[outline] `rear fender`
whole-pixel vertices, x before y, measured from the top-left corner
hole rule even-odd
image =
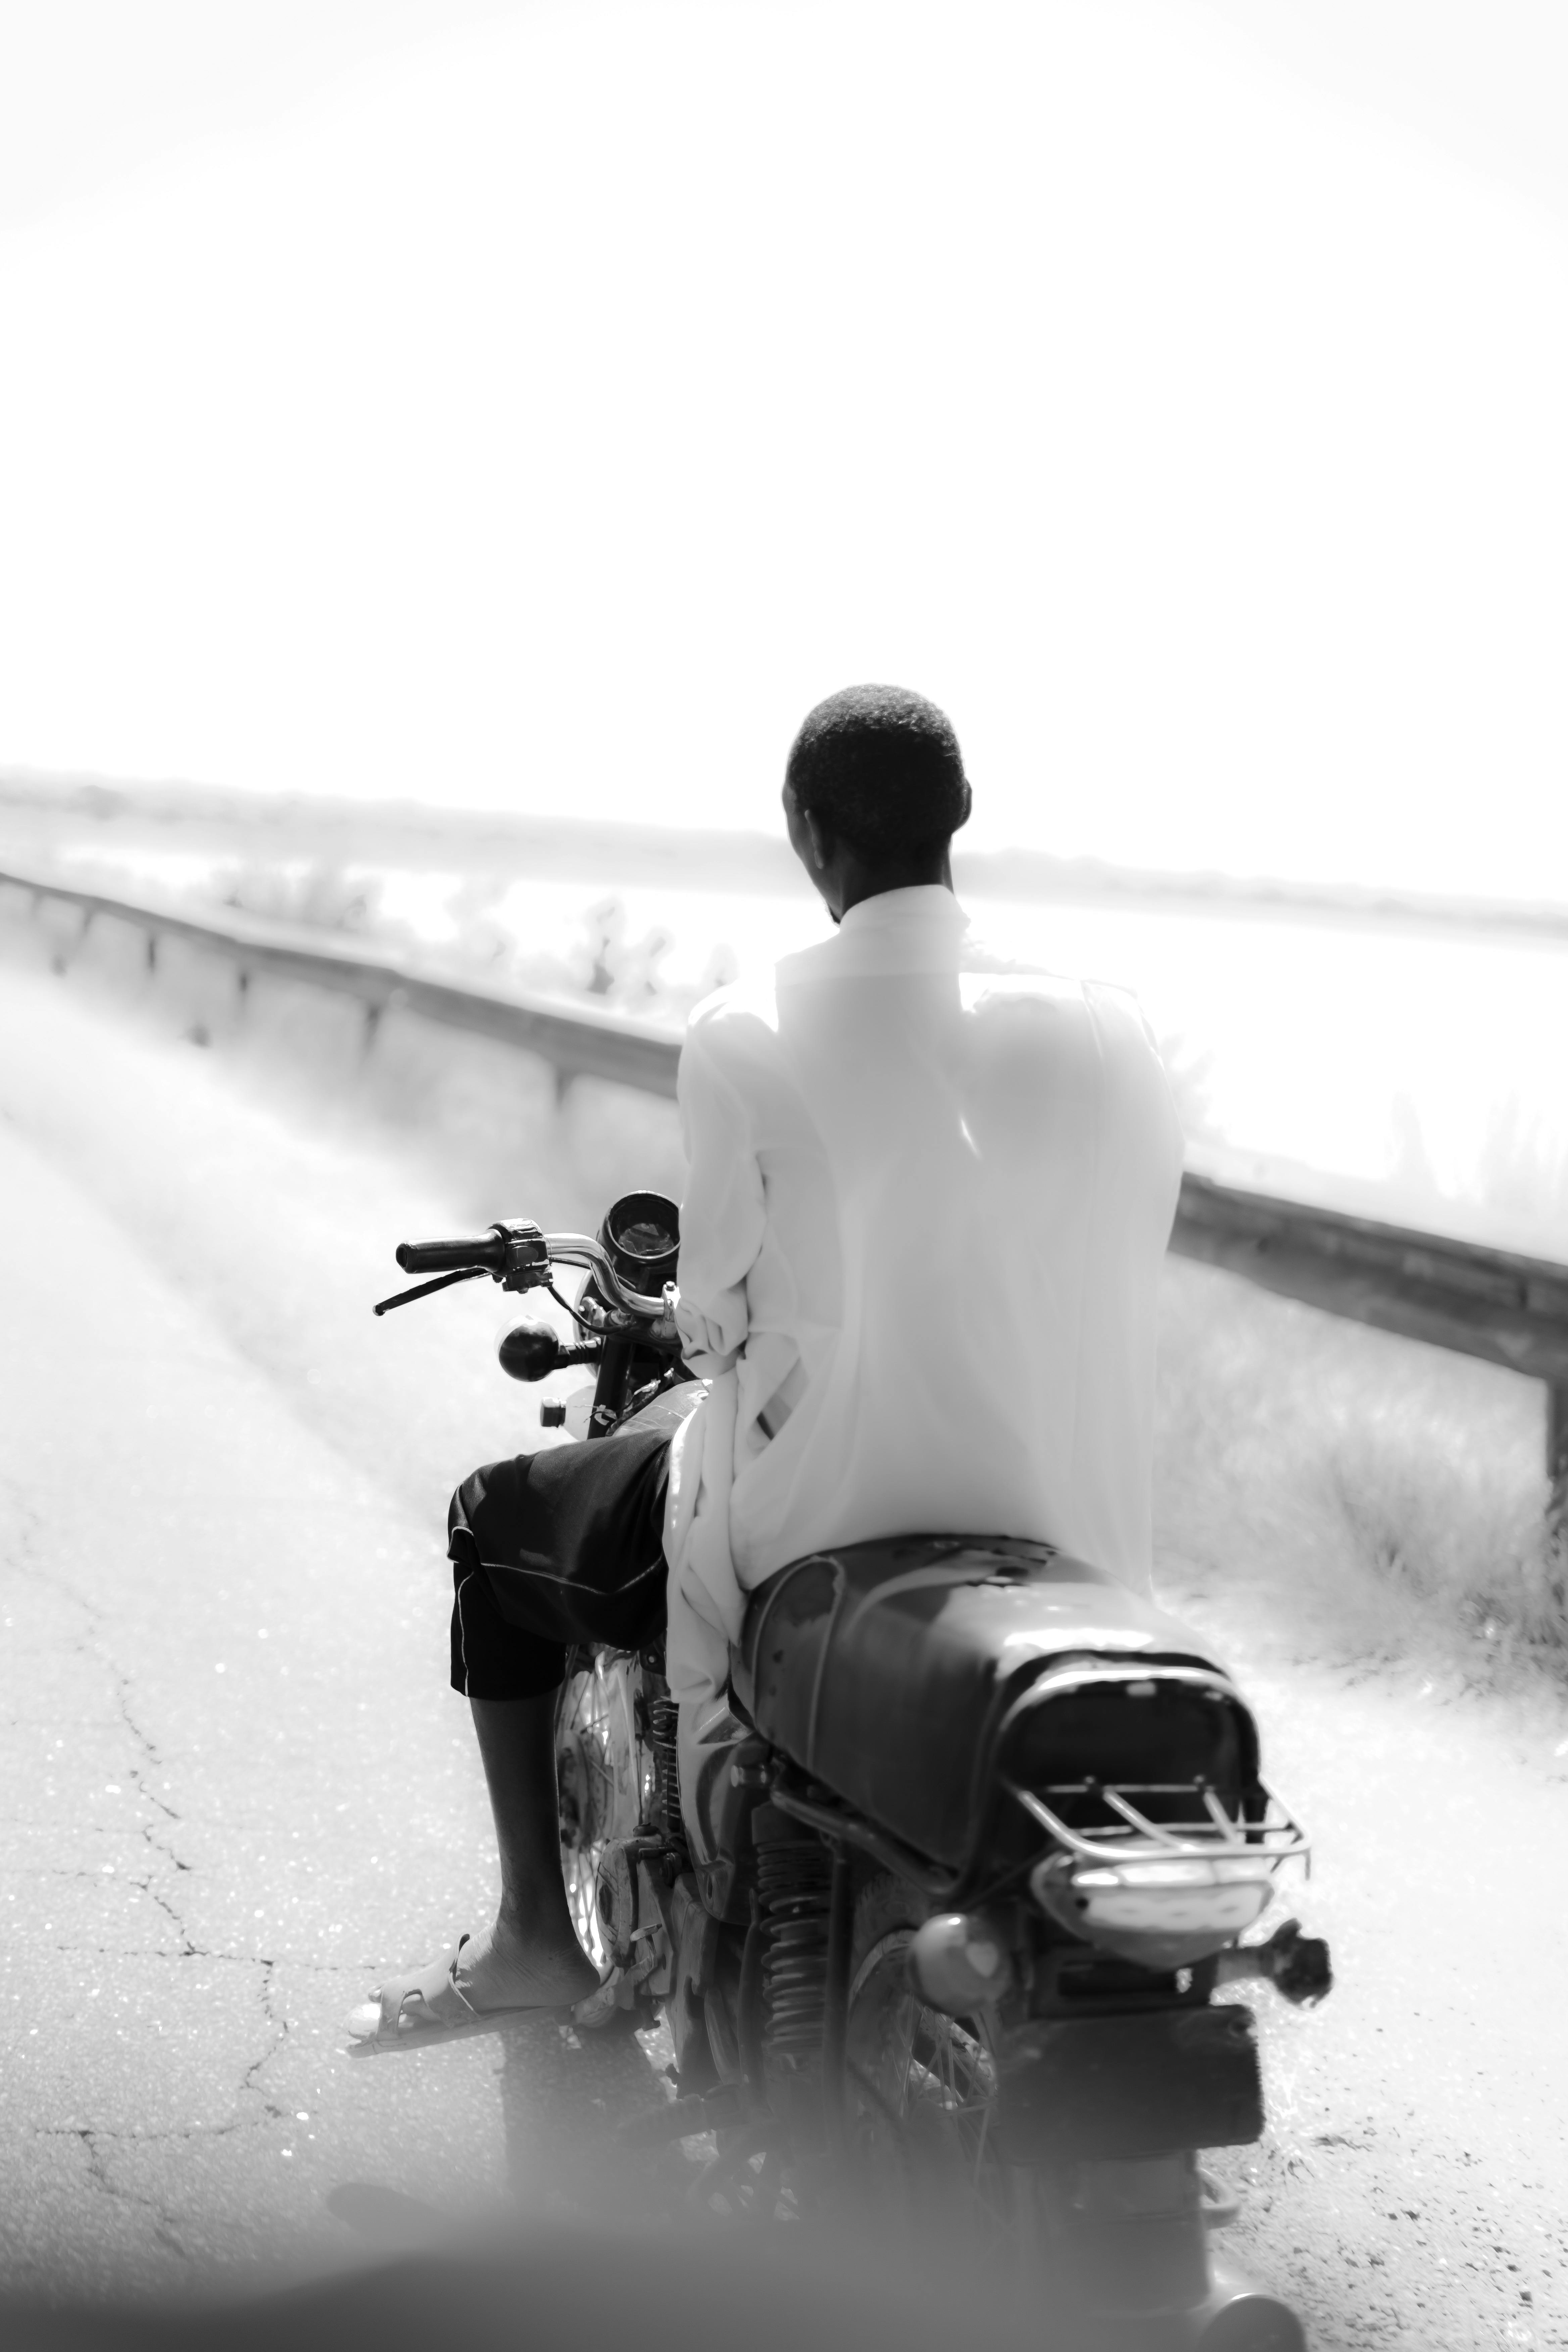
[[[756,1594],[742,1635],[757,1727],[805,1772],[914,1851],[961,1873],[978,1859],[994,1821],[1000,1736],[1018,1699],[1044,1675],[1114,1662],[1168,1660],[1218,1671],[1195,1635],[1102,1570],[1046,1545],[991,1538],[910,1537],[851,1546],[811,1557],[782,1571]]]

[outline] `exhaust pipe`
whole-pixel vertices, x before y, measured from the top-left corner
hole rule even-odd
[[[1306,2352],[1307,2339],[1301,2322],[1289,2306],[1266,2291],[1252,2286],[1226,2262],[1212,2263],[1210,2294],[1192,2316],[1195,2324],[1189,2340],[1195,2352]]]

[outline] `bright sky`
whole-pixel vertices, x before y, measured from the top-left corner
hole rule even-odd
[[[1527,35],[1554,12],[1497,0],[1504,63],[1467,81],[1462,34],[1485,9],[1364,0],[1370,21],[1434,36],[1349,58],[1346,10],[1258,4],[1246,33],[1232,0],[273,0],[273,5],[16,0],[0,10],[0,762],[715,824],[773,824],[783,750],[810,701],[856,677],[918,684],[954,715],[978,789],[975,846],[1014,842],[1141,863],[1568,896],[1568,219]]]

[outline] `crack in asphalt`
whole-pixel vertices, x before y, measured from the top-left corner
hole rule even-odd
[[[265,2114],[275,2118],[282,2118],[286,2112],[267,2099],[255,2077],[286,2042],[289,2031],[288,2017],[279,2015],[275,2005],[276,1962],[269,1959],[260,1963],[262,1974],[260,1994],[262,2011],[271,2030],[272,2038],[268,2047],[247,2066],[241,2079],[241,2091],[263,2100]]]
[[[183,1941],[179,1957],[212,1958],[216,1956],[205,1952],[195,1943],[184,1922],[174,1905],[150,1881],[128,1881],[144,1894],[168,1916]]]
[[[136,1957],[191,1958],[258,1970],[258,1993],[265,2031],[265,2046],[242,2068],[236,2097],[255,2104],[251,2112],[220,2123],[126,2132],[98,2125],[35,2127],[35,2137],[77,2139],[87,2155],[89,2179],[101,2195],[151,2216],[153,2242],[188,2264],[194,2258],[181,2239],[179,2216],[160,2199],[117,2182],[110,2176],[101,2151],[106,2145],[134,2147],[164,2142],[216,2140],[286,2120],[288,2113],[265,2093],[258,2077],[288,2041],[290,2026],[276,2000],[276,1956],[218,1951],[197,1944],[173,1895],[152,1869],[145,1877],[126,1875],[121,1882],[147,1895],[169,1921],[180,1941],[178,1950],[112,1949],[108,1945],[54,1944],[56,1951],[89,1950],[96,1958]],[[105,1610],[39,1556],[44,1531],[41,1516],[8,1479],[4,1488],[15,1517],[7,1570],[16,1581],[40,1588],[79,1615],[81,1629],[72,1648],[89,1658],[106,1677],[121,1721],[137,1757],[123,1774],[168,1826],[181,1822],[180,1811],[149,1784],[148,1774],[165,1769],[166,1759],[133,1707],[133,1678],[115,1654],[108,1635]],[[197,1866],[178,1852],[163,1825],[143,1820],[134,1829],[151,1855],[175,1875],[198,1875]],[[103,1872],[51,1865],[36,1875],[103,1885]]]
[[[247,1968],[282,1968],[324,1977],[358,1979],[380,1963],[371,1960],[331,1963],[293,1958],[289,1956],[268,1956],[192,1946],[175,1952],[163,1946],[131,1946],[33,1938],[33,1948],[63,1955],[79,1954],[104,1960],[194,1958],[215,1965]]]
[[[98,2143],[126,2137],[93,2127],[71,2126],[68,2127],[37,2127],[34,2137],[74,2139],[81,2146],[87,2159],[89,2183],[107,2200],[151,2216],[153,2242],[189,2266],[195,2258],[178,2236],[178,2218],[155,2197],[142,2194],[113,2180],[107,2168]]]
[[[38,1543],[43,1532],[42,1517],[10,1479],[5,1488],[16,1514],[21,1558],[13,1557],[5,1565],[21,1582],[37,1585],[69,1604],[83,1620],[83,1633],[75,1648],[91,1658],[108,1678],[119,1716],[141,1759],[123,1769],[140,1797],[173,1824],[180,1822],[180,1811],[151,1786],[146,1774],[165,1769],[167,1762],[157,1742],[138,1719],[131,1703],[134,1679],[115,1655],[105,1632],[105,1611],[68,1578],[38,1559]],[[137,1822],[134,1833],[175,1874],[192,1874],[195,1868],[152,1822]],[[198,1957],[200,1950],[177,1908],[150,1877],[126,1879],[163,1910],[183,1939],[183,1954]],[[97,1878],[100,1873],[56,1871],[48,1874]]]
[[[181,2239],[182,2216],[161,2197],[141,2191],[112,2178],[103,2154],[104,2147],[136,2149],[158,2145],[211,2144],[288,2120],[288,2111],[268,2097],[255,2078],[286,2041],[289,2030],[287,2019],[278,2014],[273,2003],[273,1962],[261,1963],[260,2000],[271,2032],[267,2048],[245,2066],[238,2084],[239,2095],[258,2102],[255,2111],[219,2122],[126,2130],[102,2126],[33,2126],[35,2139],[75,2139],[87,2154],[89,2181],[102,2196],[150,2216],[152,2242],[190,2267],[196,2256]]]

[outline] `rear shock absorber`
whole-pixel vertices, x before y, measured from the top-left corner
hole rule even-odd
[[[677,1741],[678,1703],[667,1694],[649,1695],[645,1701],[649,1738],[655,1767],[654,1807],[657,1824],[668,1841],[675,1844],[684,1841],[680,1798]]]
[[[831,1857],[821,1839],[766,1803],[752,1816],[756,1852],[764,2016],[763,2039],[769,2074],[820,2075],[826,1996]]]

